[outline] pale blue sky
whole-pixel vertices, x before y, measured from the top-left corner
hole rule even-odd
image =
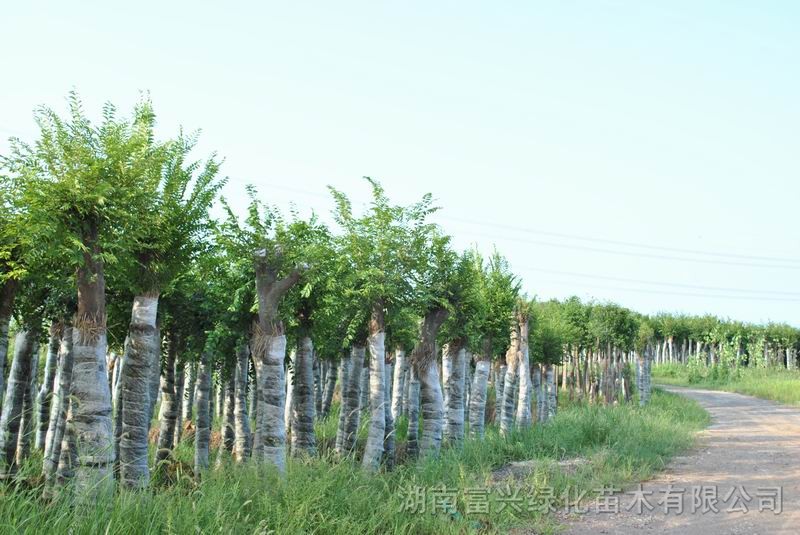
[[[474,243],[487,252],[495,242],[524,280],[527,292],[544,298],[576,295],[612,300],[646,313],[665,310],[715,314],[751,321],[777,320],[800,325],[800,238],[796,232],[800,155],[800,3],[787,1],[402,2],[167,2],[9,2],[0,21],[0,152],[8,135],[32,136],[31,110],[39,103],[62,107],[68,89],[77,88],[92,111],[109,99],[127,110],[142,89],[150,91],[165,137],[179,126],[203,129],[201,151],[216,149],[226,160],[223,170],[232,178],[225,195],[241,206],[245,182],[255,183],[266,201],[329,213],[331,203],[324,186],[331,183],[361,201],[369,193],[360,176],[378,177],[396,200],[409,203],[430,190],[444,210],[436,217],[462,248]]]

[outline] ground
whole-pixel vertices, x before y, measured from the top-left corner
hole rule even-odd
[[[652,511],[642,504],[642,514],[638,514],[636,505],[629,511],[623,510],[635,502],[634,488],[620,494],[620,513],[599,513],[597,502],[593,501],[588,514],[574,515],[568,519],[566,534],[601,533],[606,534],[672,533],[688,535],[745,534],[797,534],[800,529],[800,409],[781,405],[774,402],[733,393],[676,387],[664,388],[696,400],[712,416],[712,424],[701,434],[698,446],[686,455],[674,458],[666,470],[655,478],[642,484],[643,496],[653,507]],[[672,511],[665,515],[663,502],[670,485],[675,489],[685,488],[682,498],[683,514]],[[759,502],[764,500],[768,506],[775,488],[782,488],[782,511],[779,515],[767,510],[759,512]],[[696,506],[695,492],[709,496],[706,504],[712,503],[714,488],[717,492],[716,513],[711,510],[703,512],[702,501]],[[681,496],[680,492],[675,490],[669,496]]]

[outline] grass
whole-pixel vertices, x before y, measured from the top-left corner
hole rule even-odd
[[[691,386],[739,393],[788,404],[800,404],[800,371],[791,371],[780,368],[742,368],[734,369],[720,365],[708,367],[693,365],[663,364],[652,367],[653,380],[659,383],[682,386]]]
[[[400,466],[391,472],[369,475],[353,462],[334,462],[329,453],[313,459],[291,459],[285,479],[266,466],[226,464],[223,470],[210,471],[198,485],[187,474],[174,485],[144,492],[122,492],[88,506],[73,503],[66,493],[49,503],[41,500],[41,487],[0,485],[0,533],[71,533],[75,534],[186,533],[266,534],[271,533],[435,533],[439,535],[475,532],[504,532],[519,525],[549,534],[557,529],[553,516],[536,511],[500,509],[497,492],[491,492],[489,514],[466,514],[464,490],[471,487],[489,488],[494,470],[512,461],[537,459],[536,468],[527,478],[514,482],[523,495],[550,487],[558,497],[568,488],[592,493],[598,488],[624,485],[647,478],[663,467],[670,457],[692,445],[694,433],[708,423],[707,414],[693,401],[656,390],[648,407],[565,405],[552,423],[521,431],[504,440],[491,425],[483,441],[467,440],[461,448],[444,448],[438,457]],[[403,509],[411,488],[440,489],[442,485],[457,492],[456,511],[411,513]],[[322,443],[329,442],[336,428],[334,416],[318,425]],[[568,473],[561,470],[556,461],[574,458],[587,460]],[[176,454],[186,463],[191,457],[191,444],[182,445]],[[35,459],[22,472],[33,476],[38,468]]]

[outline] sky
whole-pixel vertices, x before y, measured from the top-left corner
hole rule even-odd
[[[224,160],[225,196],[237,211],[245,206],[244,184],[255,184],[263,201],[328,218],[333,205],[327,185],[347,192],[358,207],[370,197],[365,175],[379,180],[395,203],[412,203],[429,191],[442,209],[434,216],[459,248],[497,249],[508,258],[529,296],[545,299],[571,296],[616,302],[641,312],[709,313],[751,322],[780,321],[800,326],[800,248],[796,214],[800,191],[800,31],[800,2],[700,1],[418,2],[226,2],[189,1],[85,2],[7,2],[0,23],[0,152],[7,150],[9,135],[32,140],[36,133],[32,110],[41,104],[64,110],[66,93],[75,88],[94,117],[107,100],[128,111],[145,91],[156,106],[159,136],[170,137],[180,129],[201,130],[198,159],[216,151]]]

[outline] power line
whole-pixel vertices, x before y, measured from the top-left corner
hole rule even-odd
[[[528,266],[517,266],[518,268],[530,271],[552,274],[613,281],[619,282],[660,286],[704,290],[728,292],[758,294],[789,295],[795,295],[800,297],[800,292],[771,290],[765,290],[745,289],[726,287],[721,287],[687,284],[662,282],[609,276],[595,275],[590,274],[530,267]]]
[[[687,254],[703,255],[719,258],[733,258],[795,263],[798,265],[742,262],[727,260],[717,260],[710,258],[696,258],[640,252],[626,251],[583,245],[550,242],[541,240],[527,239],[504,235],[499,237],[483,233],[483,237],[495,240],[507,240],[529,244],[550,247],[631,257],[707,264],[776,269],[800,270],[800,259],[781,258],[777,257],[701,251],[697,250],[666,247],[616,240],[590,238],[590,237],[531,229],[486,221],[481,222],[449,216],[439,215],[442,220],[503,229],[562,238],[618,245],[626,247],[636,247],[649,250],[657,250]],[[277,188],[303,195],[309,195],[319,198],[329,198],[327,195],[303,189],[265,182],[261,183],[267,186]]]
[[[679,297],[694,297],[708,299],[742,300],[747,301],[770,302],[800,302],[800,297],[794,298],[761,297],[745,296],[705,294],[686,292],[671,292],[638,288],[631,288],[616,286],[601,286],[578,283],[571,281],[545,280],[539,282],[569,286],[580,286],[595,289],[602,289],[647,294],[665,295]]]

